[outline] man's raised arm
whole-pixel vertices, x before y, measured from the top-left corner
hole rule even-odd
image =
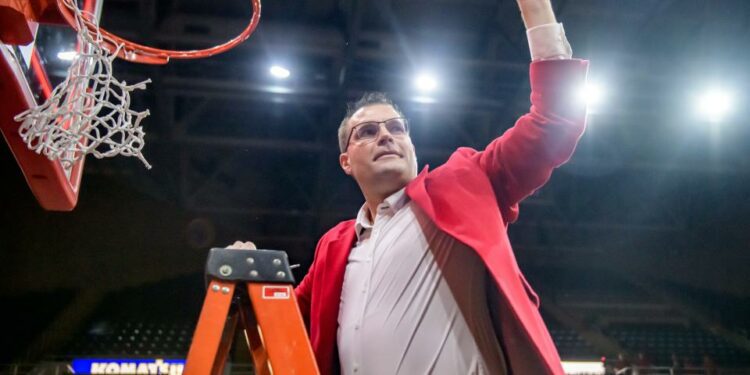
[[[557,22],[549,0],[517,0],[526,26],[532,60],[530,71],[531,93],[531,108],[528,114],[521,117],[512,128],[488,145],[486,149],[475,156],[490,178],[507,222],[515,221],[517,211],[517,203],[543,185],[550,177],[552,170],[568,160],[584,130],[586,114],[585,103],[577,98],[577,92],[584,87],[588,65],[587,61],[572,59],[572,52],[561,24]]]

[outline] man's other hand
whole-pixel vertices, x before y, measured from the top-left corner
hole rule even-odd
[[[233,249],[252,250],[256,250],[257,248],[255,244],[253,242],[249,241],[236,241],[232,244],[225,247],[228,249]]]

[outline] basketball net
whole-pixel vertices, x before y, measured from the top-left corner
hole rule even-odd
[[[149,110],[139,111],[132,110],[130,93],[137,89],[145,89],[150,79],[131,85],[112,77],[112,64],[124,45],[118,44],[116,50],[110,51],[103,47],[104,39],[94,16],[79,9],[74,0],[63,0],[64,4],[73,12],[78,32],[78,51],[68,72],[67,78],[54,89],[48,99],[42,104],[17,115],[14,120],[22,123],[19,130],[21,137],[30,149],[53,160],[58,160],[68,170],[79,160],[90,154],[100,159],[120,155],[137,157],[149,170],[151,166],[142,155],[145,134],[140,124],[149,114]],[[87,23],[95,27],[85,27]]]

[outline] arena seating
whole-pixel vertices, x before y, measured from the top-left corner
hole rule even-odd
[[[70,357],[113,355],[130,357],[147,356],[174,357],[184,357],[187,353],[193,332],[194,322],[188,321],[158,322],[151,322],[122,320],[122,321],[97,322],[84,335],[79,335],[66,351]]]
[[[542,301],[542,313],[563,359],[573,359],[579,356],[586,356],[586,351],[591,350],[590,358],[595,358],[596,351],[569,328],[561,325],[545,312],[545,303],[553,304],[589,327],[612,339],[630,353],[631,360],[635,361],[638,353],[644,353],[650,364],[668,366],[673,364],[672,356],[673,352],[682,366],[686,363],[699,367],[703,362],[703,356],[707,355],[720,367],[741,367],[750,365],[750,354],[720,336],[707,331],[693,321],[690,316],[678,307],[658,298],[614,273],[551,268],[547,269],[533,269],[527,273],[533,284],[546,292],[547,300]],[[699,301],[696,297],[694,302],[724,303],[722,310],[731,310],[730,305],[741,306],[740,301],[734,300],[724,302],[711,294],[710,298],[690,290],[686,291],[684,286],[674,286],[670,291],[676,295],[702,296],[705,301]],[[732,321],[724,319],[727,326],[740,320],[736,317]],[[740,334],[742,329],[735,329]]]
[[[629,324],[625,325],[614,325],[604,331],[619,342],[627,349],[634,353],[643,352],[649,359],[652,364],[661,365],[672,365],[672,354],[675,354],[680,361],[684,365],[685,360],[694,365],[701,365],[704,355],[709,355],[718,366],[745,366],[750,365],[750,354],[719,337],[697,327],[691,326],[656,324]]]
[[[551,327],[549,328],[551,336],[557,347],[560,355],[563,360],[595,360],[601,357],[596,354],[596,350],[575,331],[569,328],[557,327]]]
[[[30,346],[39,345],[38,338],[44,335],[45,325],[52,321],[59,312],[74,298],[75,294],[73,290],[51,290],[53,291],[37,292],[13,296],[3,296],[3,301],[5,316],[0,325],[1,332],[0,339],[0,362],[5,363],[18,358],[23,358],[30,350],[37,349]]]
[[[699,366],[705,354],[709,355],[717,365],[733,367],[750,366],[750,354],[722,338],[691,324],[689,318],[680,315],[678,310],[647,297],[637,290],[629,290],[627,285],[619,281],[592,281],[591,293],[585,293],[585,285],[578,282],[554,283],[562,290],[559,294],[552,289],[553,301],[569,312],[573,311],[605,335],[617,342],[634,357],[639,352],[645,353],[652,365],[671,365],[673,352],[680,360]],[[161,282],[111,293],[79,332],[65,347],[63,357],[99,356],[144,357],[154,356],[182,358],[186,355],[202,302],[203,275],[194,275],[175,280]],[[605,355],[584,339],[572,328],[560,323],[547,313],[542,302],[542,313],[562,358],[566,360],[597,360]],[[601,299],[596,295],[609,296]]]
[[[71,357],[80,356],[100,356],[113,355],[133,357],[145,356],[184,357],[187,353],[197,319],[202,305],[204,284],[202,275],[194,275],[128,289],[112,293],[105,298],[98,309],[60,354]]]

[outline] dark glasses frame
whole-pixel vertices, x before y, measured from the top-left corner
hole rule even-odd
[[[357,124],[352,127],[349,134],[346,145],[345,144],[344,151],[346,152],[351,142],[352,137],[358,127],[368,124],[376,124],[378,127],[378,135],[380,131],[380,125],[385,124],[390,121],[395,120],[402,120],[404,125],[405,130],[405,134],[408,135],[409,133],[409,127],[408,120],[405,118],[400,116],[398,117],[391,118],[381,121],[368,121]],[[377,139],[377,136],[373,139]]]

